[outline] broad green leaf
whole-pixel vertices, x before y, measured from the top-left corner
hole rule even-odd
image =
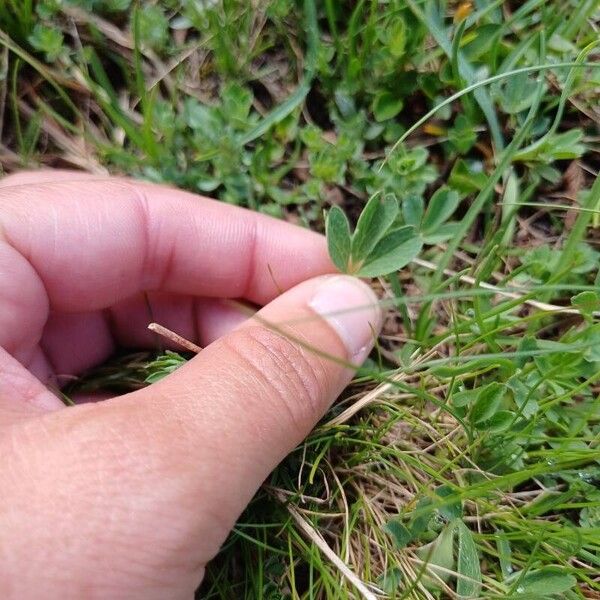
[[[479,163],[470,165],[463,160],[458,160],[455,164],[449,176],[449,184],[455,189],[464,194],[468,194],[474,192],[478,192],[484,188],[488,179],[486,173],[482,171],[482,167]]]
[[[473,123],[463,114],[459,114],[455,120],[453,127],[448,130],[448,139],[454,146],[459,153],[464,154],[473,146],[477,138],[476,130]]]
[[[390,535],[396,548],[401,549],[407,546],[413,538],[413,533],[398,519],[392,519],[384,526],[384,530]]]
[[[376,121],[381,122],[393,118],[402,110],[404,103],[401,97],[388,91],[383,91],[375,96],[372,107]]]
[[[473,37],[464,36],[466,41],[465,45],[461,48],[464,53],[466,58],[471,61],[475,61],[481,56],[490,51],[494,44],[499,43],[496,34],[502,27],[496,23],[490,23],[488,24],[480,24],[473,32]]]
[[[459,196],[456,191],[444,186],[438,189],[433,195],[429,201],[422,223],[422,230],[424,234],[434,234],[439,227],[453,214],[457,207],[459,202]]]
[[[590,290],[579,293],[571,298],[571,305],[579,309],[584,316],[591,317],[594,312],[600,310],[600,298],[597,292],[596,292]]]
[[[458,542],[458,548],[457,571],[459,577],[457,577],[456,592],[459,596],[469,598],[478,598],[481,588],[482,578],[479,558],[476,545],[470,530],[464,523],[459,521],[457,524]]]
[[[428,496],[419,500],[414,510],[410,525],[410,531],[414,538],[418,537],[427,530],[433,514],[432,501]]]
[[[31,34],[28,38],[29,43],[37,50],[45,53],[47,62],[53,62],[60,54],[63,49],[64,36],[58,28],[54,27],[48,27],[40,23],[36,23]]]
[[[456,526],[456,522],[454,521],[448,524],[434,541],[416,550],[417,556],[427,562],[426,574],[435,575],[433,577],[425,575],[422,582],[428,587],[435,589],[439,589],[439,584],[437,580],[447,581],[450,577],[450,573],[454,568],[455,561],[453,545]]]
[[[396,217],[399,209],[397,200],[393,194],[376,194],[371,197],[362,211],[357,223],[355,231],[352,239],[351,250],[352,260],[354,264],[362,264],[392,224]]]
[[[384,593],[390,595],[395,594],[403,580],[403,573],[398,567],[393,567],[387,570],[377,578],[377,585],[382,589]]]
[[[531,388],[526,385],[515,375],[510,378],[507,382],[508,387],[512,393],[514,401],[522,417],[527,419],[534,415],[539,410],[539,406],[535,398],[531,393]]]
[[[452,405],[456,407],[463,407],[472,405],[475,401],[478,395],[478,391],[469,389],[464,391],[458,392],[452,395]],[[472,369],[471,365],[468,365],[469,369]]]
[[[538,83],[526,73],[518,73],[507,79],[500,94],[499,100],[503,111],[509,114],[516,114],[528,109],[534,103],[537,92]]]
[[[404,19],[399,15],[388,25],[388,34],[387,43],[389,51],[394,57],[399,58],[403,56],[405,52],[407,36],[406,33],[407,28]]]
[[[402,268],[418,255],[422,247],[422,241],[420,237],[415,235],[412,227],[406,226],[391,232],[384,237],[374,248],[365,262],[358,271],[358,275],[364,277],[375,277],[388,274]]]
[[[402,205],[402,212],[405,223],[412,226],[417,230],[419,230],[424,211],[424,202],[422,197],[414,194],[412,194],[403,200]]]
[[[328,211],[326,222],[326,234],[329,254],[333,262],[338,269],[343,272],[347,272],[349,263],[351,242],[350,227],[348,220],[343,210],[339,206],[334,206]]]
[[[501,404],[506,389],[500,383],[492,382],[480,390],[478,397],[473,407],[471,414],[471,422],[475,424],[481,423],[489,420],[498,410]]]
[[[438,227],[435,232],[422,235],[424,243],[433,245],[450,239],[455,236],[460,226],[460,222],[447,222]]]
[[[548,134],[522,151],[515,154],[513,161],[534,162],[539,162],[548,167],[550,163],[560,160],[572,159],[580,157],[586,150],[586,146],[583,142],[584,133],[580,128],[575,128],[564,132]]]
[[[446,504],[443,505],[438,508],[440,514],[448,521],[462,517],[462,503],[457,493],[448,485],[440,485],[435,491],[436,495],[443,499],[449,498]]]
[[[515,416],[513,412],[505,410],[500,410],[493,415],[489,420],[477,423],[476,425],[478,429],[484,429],[492,433],[498,433],[504,431],[510,427],[514,420]]]
[[[517,587],[513,592],[514,595],[522,595],[530,597],[545,598],[558,594],[562,594],[575,586],[577,581],[575,577],[558,567],[547,567],[534,571],[530,571],[520,579]],[[520,573],[515,573],[510,579],[519,579]]]

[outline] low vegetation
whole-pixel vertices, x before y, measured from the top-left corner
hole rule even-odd
[[[436,598],[600,598],[600,291],[599,287],[600,167],[600,6],[596,0],[465,1],[379,0],[339,1],[243,0],[6,0],[0,4],[0,160],[5,171],[41,165],[118,173],[176,185],[327,232],[332,259],[340,270],[370,277],[389,313],[377,347],[352,384],[307,440],[278,467],[247,509],[208,573],[198,597],[213,599]],[[129,389],[164,376],[185,359],[174,353],[163,357],[128,354],[92,373],[77,385]]]

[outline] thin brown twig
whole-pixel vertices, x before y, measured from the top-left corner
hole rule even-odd
[[[198,353],[202,350],[202,348],[171,330],[155,322],[148,324],[148,329],[160,335],[191,352]]]

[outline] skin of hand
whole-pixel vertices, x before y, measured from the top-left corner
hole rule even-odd
[[[0,181],[0,594],[2,599],[190,599],[203,577],[205,566],[217,552],[239,515],[270,471],[308,434],[353,375],[349,364],[359,364],[367,356],[382,320],[373,292],[360,280],[334,274],[322,236],[256,213],[169,188],[129,180],[58,171],[13,174]],[[68,408],[47,388],[106,360],[118,347],[155,348],[156,340],[146,327],[153,319],[205,348],[174,374],[147,388],[118,397]],[[251,319],[222,299],[241,299],[263,308]]]

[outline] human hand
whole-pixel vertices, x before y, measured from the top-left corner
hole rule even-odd
[[[381,317],[374,294],[359,280],[333,274],[322,236],[267,217],[165,187],[67,172],[20,173],[0,181],[0,561],[0,596],[4,599],[55,598],[166,599],[191,598],[204,573],[204,569],[265,477],[307,434],[350,379],[353,371],[343,364],[362,362],[372,346],[373,332],[380,328]],[[205,347],[195,358],[166,378],[148,388],[104,401],[67,408],[43,385],[64,374],[76,374],[106,359],[118,346],[153,347],[146,296],[155,320]],[[263,306],[258,318],[248,320],[219,298],[239,298]]]

